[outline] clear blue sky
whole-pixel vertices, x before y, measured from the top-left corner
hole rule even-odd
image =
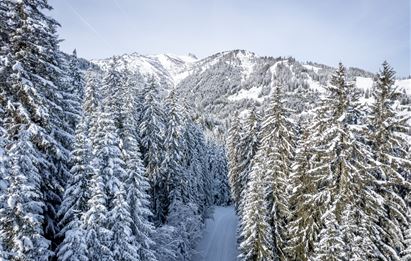
[[[118,54],[133,52],[144,54],[166,53],[185,54],[192,52],[201,58],[216,52],[234,49],[246,49],[259,55],[280,56],[292,56],[301,61],[309,60],[335,66],[340,61],[346,65],[359,67],[376,72],[384,59],[388,60],[401,77],[411,74],[411,50],[410,33],[411,29],[410,0],[314,0],[310,1],[284,0],[49,0],[54,9],[51,15],[59,21],[62,26],[59,30],[60,37],[65,40],[61,45],[64,52],[77,48],[79,55],[86,58],[103,58]]]

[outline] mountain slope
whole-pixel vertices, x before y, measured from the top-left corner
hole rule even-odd
[[[188,107],[199,113],[203,121],[203,125],[215,127],[219,125],[225,125],[225,121],[231,117],[233,111],[238,111],[244,113],[253,106],[259,107],[267,101],[274,86],[280,83],[283,87],[288,105],[297,111],[306,111],[313,107],[319,96],[324,90],[324,86],[328,81],[335,68],[330,66],[310,62],[302,64],[291,57],[262,57],[246,50],[235,50],[217,53],[202,59],[197,59],[194,55],[180,56],[168,54],[150,55],[143,55],[135,53],[119,56],[119,70],[123,69],[126,63],[130,71],[142,75],[145,82],[152,74],[163,87],[165,91],[171,88],[176,88],[179,96],[184,100]],[[372,87],[374,74],[358,68],[348,68],[348,77],[355,82],[357,87],[366,95]],[[410,100],[411,92],[411,79],[397,81],[399,88],[403,90],[405,100]],[[102,69],[106,69],[112,58],[91,61]],[[222,126],[221,131],[226,127]]]

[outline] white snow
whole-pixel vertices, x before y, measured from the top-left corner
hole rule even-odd
[[[304,66],[306,69],[311,70],[312,70],[316,73],[318,73],[318,71],[322,69],[322,68],[306,64],[301,65]]]
[[[365,90],[367,89],[371,89],[373,85],[373,79],[368,77],[356,77],[356,81],[355,84],[357,88]]]
[[[356,77],[356,84],[357,88],[366,90],[367,89],[371,89],[373,85],[373,79],[368,77]],[[403,89],[408,94],[406,95],[411,95],[411,79],[405,79],[403,80],[396,80],[395,85],[399,87],[397,88],[402,91]]]
[[[253,54],[249,52],[245,52],[245,54],[242,52],[238,52],[240,53],[236,56],[240,59],[242,68],[243,69],[242,82],[243,82],[250,76],[253,71],[254,64],[251,60],[251,58],[253,55]]]
[[[189,70],[191,67],[198,59],[192,56],[188,55],[161,54],[151,55],[143,55],[136,53],[126,54],[121,56],[122,59],[119,62],[118,69],[123,69],[125,65],[123,62],[123,60],[127,62],[127,67],[132,71],[137,71],[143,75],[148,76],[154,75],[157,78],[165,77],[170,83],[175,86],[183,79],[189,75]],[[104,59],[102,60],[92,60],[92,62],[98,65],[104,69],[108,67],[110,59]]]
[[[264,97],[259,97],[260,92],[261,94],[262,87],[253,87],[248,90],[244,89],[241,89],[238,93],[231,95],[228,97],[226,98],[230,101],[236,101],[244,99],[253,99],[257,101],[262,102],[264,99]]]
[[[197,246],[198,254],[193,257],[193,261],[235,261],[238,254],[237,251],[236,235],[238,219],[235,213],[234,207],[215,207],[213,218],[206,220],[206,227],[204,236]]]
[[[404,91],[408,94],[406,95],[411,95],[411,79],[407,79],[403,80],[398,80],[396,81],[396,85],[398,86],[400,90],[406,90]]]
[[[274,75],[276,74],[276,70],[278,65],[281,64],[287,63],[288,65],[288,61],[286,60],[282,60],[275,62],[270,68],[271,74]]]
[[[317,91],[321,93],[324,93],[325,91],[324,85],[323,87],[318,81],[314,81],[308,73],[304,73],[307,75],[308,79],[306,81],[308,85],[309,83],[310,88]]]
[[[152,58],[157,59],[160,64],[164,67],[171,77],[175,86],[183,79],[189,75],[188,70],[195,61],[197,61],[198,60],[191,56],[182,56],[170,54],[159,54],[157,55],[151,55]]]

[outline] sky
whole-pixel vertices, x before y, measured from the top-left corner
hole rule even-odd
[[[300,61],[312,61],[334,66],[341,62],[347,66],[357,67],[374,72],[378,71],[382,62],[387,59],[401,77],[411,75],[411,42],[410,38],[411,26],[411,0],[313,0],[309,1],[293,0],[48,0],[54,9],[50,15],[60,23],[59,35],[64,41],[60,44],[63,51],[70,52],[76,47],[79,56],[90,59],[105,58],[114,55],[135,52],[142,54],[170,53],[180,55],[192,53],[201,58],[218,52],[236,49],[245,49],[262,56],[291,56]]]

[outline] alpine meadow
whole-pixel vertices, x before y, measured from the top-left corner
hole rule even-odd
[[[409,0],[312,1],[224,0],[220,1],[110,0],[0,0],[0,260],[9,261],[393,261],[411,261],[411,4]]]

